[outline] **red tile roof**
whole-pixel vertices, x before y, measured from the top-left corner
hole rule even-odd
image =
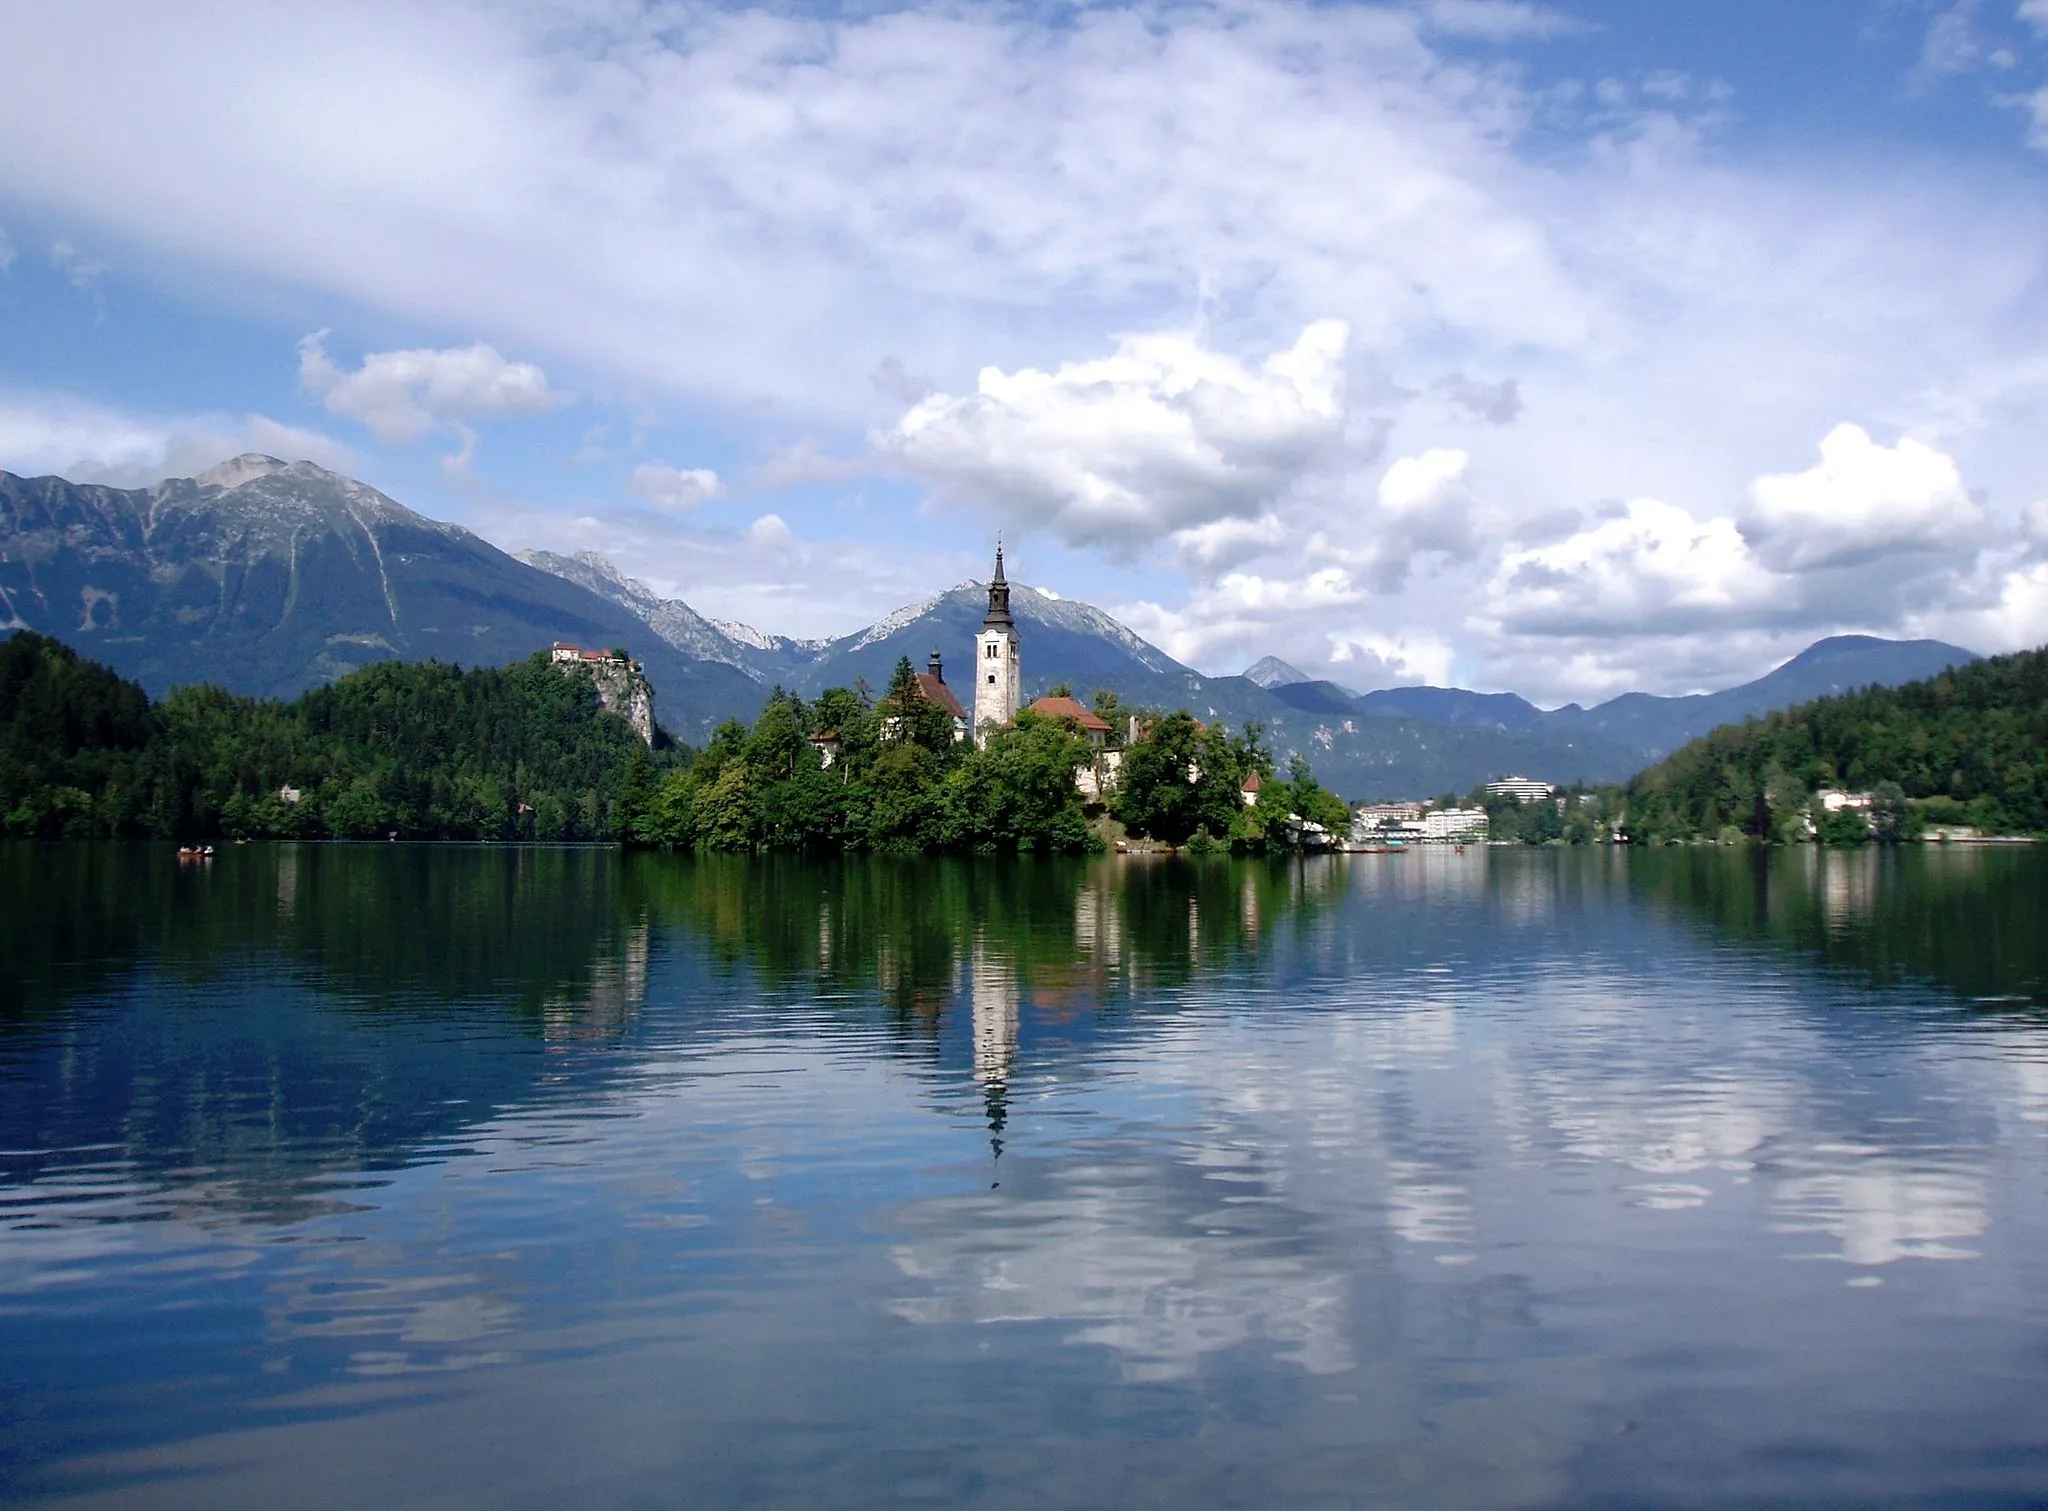
[[[1249,793],[1256,793],[1261,790],[1264,784],[1264,779],[1260,772],[1254,771],[1247,776],[1242,784],[1242,791]]]
[[[940,705],[955,719],[965,719],[964,710],[949,686],[927,672],[915,673],[918,689],[926,700]]]
[[[1044,718],[1063,718],[1073,720],[1083,731],[1108,733],[1110,725],[1071,697],[1046,697],[1035,699],[1028,707],[1027,711]]]

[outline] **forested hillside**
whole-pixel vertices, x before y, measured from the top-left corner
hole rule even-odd
[[[441,663],[378,662],[288,703],[240,697],[209,686],[186,687],[153,704],[141,688],[46,637],[24,632],[0,642],[0,833],[20,837],[72,836],[537,839],[606,839],[616,832],[618,797],[641,742],[624,721],[602,711],[589,677],[561,675],[541,654],[509,667],[466,670]]]
[[[1787,838],[1800,826],[1813,792],[1826,786],[1869,792],[1897,787],[1890,812],[1902,825],[1965,824],[1993,833],[2048,833],[2048,798],[2043,753],[2048,736],[2048,649],[1984,659],[1902,687],[1866,689],[1717,729],[1634,779],[1625,788],[1629,830],[1639,838],[1714,837],[1734,829],[1755,838]]]

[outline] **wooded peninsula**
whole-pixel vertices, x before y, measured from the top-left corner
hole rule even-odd
[[[729,720],[698,750],[657,734],[651,745],[605,708],[590,675],[564,675],[545,652],[502,669],[382,661],[288,701],[245,698],[201,684],[158,699],[52,638],[24,631],[0,642],[0,833],[12,837],[119,837],[173,839],[406,839],[611,842],[673,850],[935,853],[1092,852],[1122,837],[1203,851],[1272,852],[1349,831],[1351,809],[1296,756],[1281,777],[1256,725],[1231,734],[1180,711],[1136,710],[1098,689],[1089,711],[1112,731],[1117,781],[1096,801],[1074,779],[1103,754],[1076,721],[1023,711],[981,743],[961,738],[948,711],[921,695],[907,659],[878,698],[861,687],[828,689],[812,702],[776,688],[751,728]],[[1858,843],[1913,838],[1932,826],[1963,826],[1988,834],[2047,834],[2048,650],[1979,660],[1921,682],[1828,698],[1713,731],[1627,782],[1551,803],[1489,802],[1492,838],[1532,842]],[[1814,793],[1835,787],[1864,789],[1872,799],[1863,810],[1817,813]]]

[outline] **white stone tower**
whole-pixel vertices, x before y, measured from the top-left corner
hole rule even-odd
[[[974,708],[974,733],[977,744],[984,744],[992,730],[1013,720],[1021,705],[1021,678],[1018,635],[1009,602],[1010,589],[1005,577],[1002,549],[999,541],[989,593],[988,609],[977,642]]]

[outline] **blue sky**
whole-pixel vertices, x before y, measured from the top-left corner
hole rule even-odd
[[[1270,653],[1359,686],[1418,679],[1514,689],[1546,701],[1726,685],[1833,631],[1937,635],[1990,651],[2048,640],[2048,467],[2042,460],[2048,336],[2048,0],[1677,5],[1417,0],[1415,4],[765,8],[542,1],[307,9],[221,0],[191,8],[87,3],[0,13],[12,77],[0,124],[0,468],[138,485],[251,448],[324,461],[510,548],[595,549],[704,611],[795,634],[839,633],[981,570],[999,527],[1024,579],[1102,604],[1188,662],[1220,673]]]

